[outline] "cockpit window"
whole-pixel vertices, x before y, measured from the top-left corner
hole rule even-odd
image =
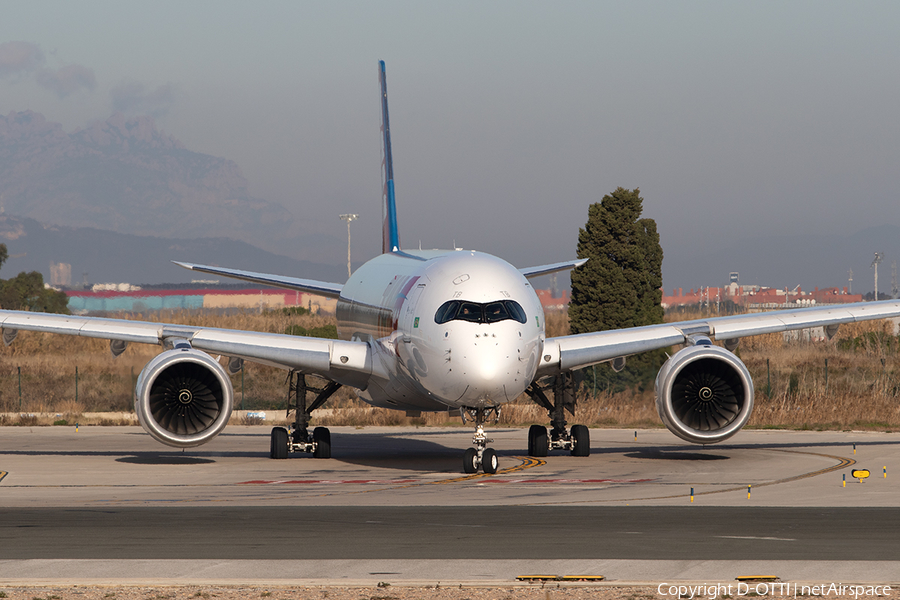
[[[435,323],[442,324],[454,320],[460,320],[477,323],[493,323],[505,320],[514,320],[523,324],[527,322],[527,318],[524,309],[516,302],[512,300],[503,300],[491,302],[484,304],[458,300],[452,300],[443,304],[437,311],[435,315]]]
[[[442,324],[454,319],[459,309],[460,301],[450,301],[443,304],[436,313],[435,318],[435,323]]]
[[[485,322],[490,323],[497,322],[511,318],[505,305],[504,305],[502,301],[487,304],[484,309],[485,317]]]
[[[456,315],[456,319],[466,321],[479,323],[484,321],[483,306],[479,304],[470,302],[462,302]]]
[[[525,312],[523,308],[515,301],[508,300],[504,302],[506,307],[509,310],[510,316],[512,319],[524,324],[527,322],[527,317]]]

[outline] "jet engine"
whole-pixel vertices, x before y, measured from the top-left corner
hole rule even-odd
[[[727,439],[736,433],[747,423],[753,408],[754,392],[752,379],[744,364],[738,357],[723,348],[711,345],[695,345],[681,350],[669,359],[659,371],[656,381],[656,400],[658,413],[666,427],[676,435],[689,442],[703,444],[715,443]]]
[[[161,353],[146,365],[137,380],[135,392],[135,411],[143,428],[155,439],[167,445],[181,448],[197,446],[206,443],[218,435],[228,422],[233,406],[233,391],[231,382],[221,365],[206,353],[189,348],[177,348]]]

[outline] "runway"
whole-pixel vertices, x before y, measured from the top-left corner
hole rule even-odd
[[[694,561],[725,560],[900,560],[900,547],[895,536],[900,529],[900,511],[891,508],[583,507],[530,507],[526,506],[456,507],[163,507],[96,509],[53,508],[0,510],[0,560],[27,559],[190,559],[245,560],[306,559],[312,550],[319,560],[405,559],[444,560],[476,559],[586,559],[668,560],[673,557]]]
[[[489,431],[501,458],[500,472],[493,476],[460,474],[461,452],[472,441],[469,429],[395,428],[333,428],[334,458],[325,461],[300,456],[281,461],[268,459],[268,429],[236,426],[210,444],[181,453],[161,447],[135,427],[52,428],[0,428],[0,507],[0,583],[76,578],[83,581],[308,581],[435,580],[510,582],[525,571],[601,574],[614,581],[731,580],[740,573],[769,568],[784,580],[813,579],[884,582],[900,581],[900,435],[884,433],[744,431],[726,445],[703,447],[681,444],[665,430],[592,430],[592,456],[578,459],[562,453],[538,460],[524,456],[525,429],[496,428]],[[872,475],[864,484],[854,481],[849,471],[864,466]]]

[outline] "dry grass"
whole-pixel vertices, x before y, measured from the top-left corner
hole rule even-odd
[[[0,346],[0,413],[20,412],[29,413],[75,413],[132,410],[134,384],[141,370],[161,350],[158,346],[133,344],[118,358],[113,358],[107,341],[44,333],[20,331],[14,343],[8,347]],[[253,331],[282,332],[289,326],[296,325],[309,329],[333,323],[334,319],[324,316],[287,314],[281,311],[258,312],[250,311],[225,314],[197,311],[161,311],[144,320]],[[232,376],[236,408],[271,410],[286,405],[286,371],[247,362],[243,372]],[[344,387],[330,400],[329,407],[355,405],[355,395]],[[110,315],[114,317],[133,318],[129,315]],[[78,372],[76,395],[76,367]]]
[[[788,341],[779,333],[742,339],[738,352],[753,377],[756,390],[756,409],[749,426],[821,429],[900,429],[900,371],[898,367],[898,341],[889,322],[867,322],[842,326],[834,340],[816,342]],[[0,414],[0,425],[33,425],[66,422],[123,424],[131,420],[118,417],[87,417],[87,413],[111,411],[131,412],[134,380],[146,363],[161,350],[155,346],[132,344],[122,356],[113,359],[105,341],[22,331],[12,347],[0,347]],[[601,393],[593,397],[588,390],[581,390],[576,421],[597,427],[660,427],[652,392]],[[353,391],[343,387],[316,417],[316,425],[398,425],[444,426],[462,424],[457,413],[426,413],[419,417],[408,417],[402,412],[370,407],[358,399]],[[249,311],[223,315],[206,312],[164,310],[148,320],[256,331],[281,332],[296,324],[308,329],[335,323],[330,317]],[[237,408],[271,411],[264,423],[271,425],[273,416],[282,419],[286,406],[286,371],[245,362],[244,373],[233,376]],[[523,396],[503,408],[500,424],[518,426],[547,422],[546,412]],[[545,316],[548,336],[564,335],[569,331],[566,311],[551,311]],[[240,414],[232,421],[247,424],[263,423]],[[676,320],[699,318],[701,314],[679,313]],[[75,367],[78,371],[77,399],[75,385]]]

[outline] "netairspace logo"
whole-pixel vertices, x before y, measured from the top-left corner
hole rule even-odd
[[[855,598],[878,596],[890,596],[892,589],[887,585],[847,585],[840,583],[824,583],[817,585],[808,585],[785,582],[775,583],[756,583],[681,585],[662,583],[657,587],[657,593],[661,596],[672,597],[684,600],[715,600],[727,597],[738,597],[751,595],[758,596],[793,597],[808,596],[847,596]]]

